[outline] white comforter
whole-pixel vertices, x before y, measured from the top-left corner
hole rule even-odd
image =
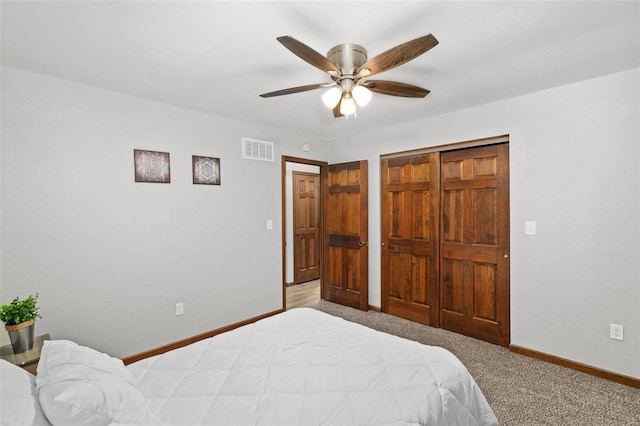
[[[301,308],[293,310],[179,349],[129,365],[138,386],[150,401],[158,417],[169,424],[182,425],[308,425],[319,424],[348,425],[352,424],[495,425],[497,420],[482,393],[464,366],[454,355],[442,348],[428,346],[383,333],[310,309]]]

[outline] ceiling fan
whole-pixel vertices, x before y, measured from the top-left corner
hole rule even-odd
[[[317,89],[328,88],[323,97],[323,101],[328,107],[333,108],[334,117],[348,116],[355,113],[356,105],[363,106],[369,101],[373,92],[387,95],[414,98],[423,98],[428,94],[429,90],[405,83],[382,80],[362,80],[368,77],[389,70],[405,63],[421,55],[437,45],[438,41],[433,35],[429,34],[391,48],[368,61],[366,49],[360,45],[348,43],[338,45],[329,50],[326,57],[322,55],[310,47],[290,36],[281,36],[276,39],[288,49],[302,59],[331,76],[332,82],[313,84],[285,89],[262,94],[259,96],[266,98],[303,92]]]

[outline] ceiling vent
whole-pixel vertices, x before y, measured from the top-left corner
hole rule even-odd
[[[250,159],[266,161],[274,161],[274,144],[271,142],[262,141],[249,138],[242,138],[243,148],[243,158]]]

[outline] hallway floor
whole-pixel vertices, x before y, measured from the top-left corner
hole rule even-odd
[[[320,279],[286,287],[286,310],[300,306],[320,300]]]

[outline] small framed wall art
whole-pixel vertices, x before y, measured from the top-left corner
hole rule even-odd
[[[135,182],[169,183],[170,183],[170,158],[169,153],[134,149]]]
[[[192,156],[193,174],[193,184],[219,185],[221,184],[220,171],[220,159],[216,158],[199,156]]]

